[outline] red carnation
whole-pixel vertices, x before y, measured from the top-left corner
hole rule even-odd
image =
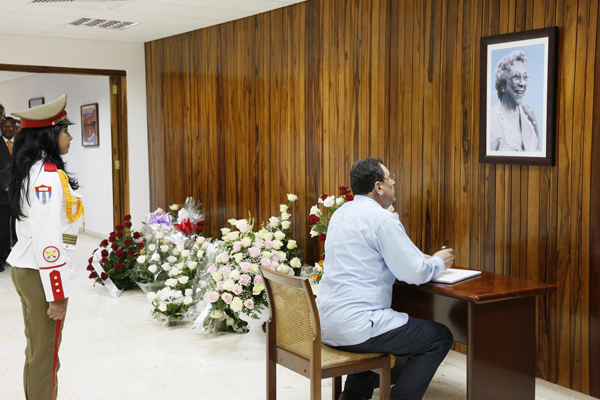
[[[110,235],[108,239],[110,243],[111,242],[115,242],[115,237],[114,235]]]
[[[348,194],[345,198],[346,201],[352,201],[354,198],[355,197],[351,194]]]
[[[94,271],[94,267],[92,265],[88,265],[86,268],[86,270],[90,271]]]
[[[205,223],[205,221],[203,220],[201,220],[197,222],[197,226],[203,227]]]
[[[116,270],[121,271],[123,268],[123,264],[119,262],[115,264],[114,267]]]
[[[135,253],[133,249],[129,249],[127,254],[128,254],[129,257],[132,257]]]
[[[133,238],[135,239],[139,239],[141,237],[140,233],[136,231],[136,232],[133,233]]]
[[[128,247],[131,245],[131,240],[127,239],[124,241],[125,246]]]
[[[116,235],[118,238],[122,238],[124,235],[125,234],[121,231],[120,231],[116,233]]]
[[[105,249],[103,249],[101,253],[102,257],[107,257],[108,255],[108,251]]]
[[[326,233],[325,235],[324,233],[319,236],[320,241],[325,241],[326,237]]]
[[[131,219],[131,215],[127,214],[129,215],[125,215],[124,218],[125,221],[130,221]]]
[[[317,215],[311,214],[310,217],[310,223],[314,224],[315,223],[319,222],[320,220],[320,219]]]
[[[344,186],[340,186],[342,187],[339,187],[340,196],[345,195],[349,193],[348,188]]]
[[[115,229],[117,231],[122,231],[124,227],[124,226],[120,224],[116,226]]]
[[[118,246],[118,245],[117,243],[113,243],[111,246],[112,250],[117,250]]]
[[[109,240],[104,239],[106,240],[103,240],[100,244],[101,247],[107,247],[109,242],[107,241]]]
[[[107,274],[104,272],[102,272],[100,276],[103,281],[104,281],[108,278],[108,274]]]
[[[324,201],[325,200],[326,200],[328,196],[327,193],[323,193],[320,197],[320,199]]]
[[[143,248],[144,245],[143,242],[139,242],[138,244],[138,248],[140,249]]]
[[[95,279],[97,277],[97,273],[96,272],[92,272],[89,276],[90,279]]]
[[[101,260],[101,263],[106,264],[108,264],[109,260],[105,257],[104,256]]]
[[[129,221],[128,221],[124,223],[125,227],[130,228],[132,227],[132,223]]]
[[[122,258],[124,255],[125,254],[123,250],[118,250],[116,251],[116,255],[118,258]]]
[[[199,226],[195,228],[196,233],[198,233],[202,232],[203,228],[202,226]]]

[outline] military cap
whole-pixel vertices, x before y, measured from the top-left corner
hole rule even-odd
[[[23,111],[11,113],[11,115],[21,118],[21,126],[24,128],[36,128],[47,127],[57,125],[72,125],[75,123],[68,118],[65,108],[67,103],[67,97],[65,93],[57,99],[49,103],[33,107]]]

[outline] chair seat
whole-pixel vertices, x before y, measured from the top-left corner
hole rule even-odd
[[[323,368],[330,367],[340,364],[374,358],[376,358],[387,354],[381,353],[356,353],[343,351],[334,349],[321,343],[321,364]],[[391,360],[391,364],[390,368],[393,368],[395,364],[395,356],[390,354]]]
[[[322,368],[327,368],[346,363],[376,358],[387,354],[383,353],[355,353],[338,350],[321,343],[321,364]],[[299,354],[305,354],[309,343],[304,342],[293,345],[289,345],[285,346],[287,349]],[[391,364],[390,368],[393,368],[395,364],[395,356],[390,354],[391,360]]]

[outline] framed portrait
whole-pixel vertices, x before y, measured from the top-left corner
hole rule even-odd
[[[480,162],[486,163],[554,166],[556,83],[557,75],[558,27],[541,29],[486,37],[481,38],[480,93]]]
[[[38,98],[34,98],[29,100],[29,108],[45,104],[45,102],[44,97],[40,97]]]
[[[81,106],[81,114],[82,136],[82,144],[84,147],[99,146],[99,135],[98,112],[98,103],[93,103],[95,104],[90,104]]]

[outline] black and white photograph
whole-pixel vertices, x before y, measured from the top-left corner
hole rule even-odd
[[[481,41],[480,162],[488,163],[534,165],[554,165],[553,147],[554,139],[554,115],[556,68],[555,60],[557,31],[554,27],[546,29],[485,37]]]

